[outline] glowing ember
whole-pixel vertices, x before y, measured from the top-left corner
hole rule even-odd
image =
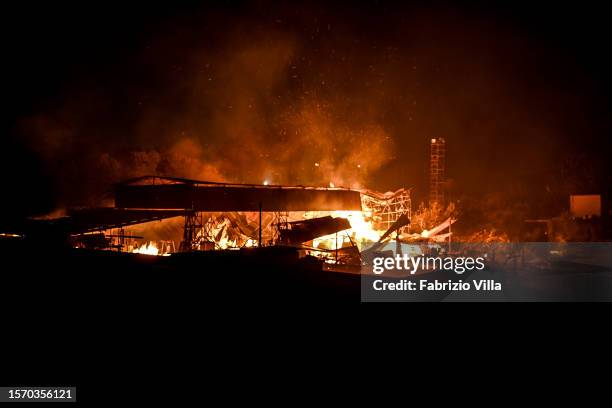
[[[6,233],[0,233],[0,237],[5,237],[18,238],[22,238],[23,236],[18,234]]]

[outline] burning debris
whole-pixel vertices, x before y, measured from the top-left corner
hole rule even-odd
[[[158,255],[159,253],[159,249],[155,243],[151,242],[147,243],[149,244],[143,244],[142,246],[132,250],[133,251],[130,252],[135,253],[150,255]]]
[[[267,246],[290,246],[304,249],[305,253],[327,258],[332,250],[336,261],[342,252],[358,252],[370,244],[384,238],[385,233],[400,217],[409,217],[411,209],[410,191],[406,189],[385,193],[368,190],[356,190],[334,187],[321,188],[300,186],[254,185],[218,183],[176,178],[147,176],[129,180],[116,186],[115,207],[70,209],[63,217],[30,221],[28,225],[15,226],[15,233],[27,233],[29,228],[48,229],[50,234],[59,237],[74,248],[102,249],[151,255],[166,255],[178,252],[236,249]],[[171,227],[158,228],[152,221],[159,221],[172,218],[168,222]],[[143,225],[154,225],[156,240]],[[182,239],[173,234],[182,230]]]
[[[116,211],[140,211],[139,217],[150,217],[147,212],[154,211],[165,216],[175,216],[181,211],[182,217],[175,219],[183,222],[183,233],[178,252],[221,250],[238,250],[244,248],[278,246],[297,248],[304,255],[309,255],[335,264],[362,265],[361,251],[373,253],[386,245],[390,239],[405,243],[443,242],[451,238],[450,226],[457,220],[450,218],[433,228],[417,233],[410,231],[411,207],[410,189],[402,188],[394,192],[382,193],[367,189],[353,190],[335,187],[321,188],[299,186],[249,185],[208,182],[176,178],[147,176],[129,180],[116,186]],[[115,234],[100,235],[106,241],[106,248],[146,255],[169,255],[177,251],[173,240],[138,242],[144,237],[127,234],[119,222],[112,225],[121,229]],[[80,246],[87,247],[87,242],[81,241]],[[158,211],[173,211],[166,214]],[[129,232],[129,223],[124,223]]]
[[[129,246],[128,248],[128,252],[139,254],[151,255],[158,256],[168,256],[172,253],[176,252],[173,241],[165,241],[157,242],[153,241],[149,241],[136,248]]]
[[[147,255],[164,256],[179,252],[230,250],[258,247],[289,247],[299,250],[302,256],[309,255],[328,262],[361,265],[360,253],[365,250],[374,250],[384,245],[391,239],[406,243],[442,242],[451,238],[450,226],[456,219],[450,218],[435,228],[416,233],[410,230],[412,212],[410,190],[402,188],[394,192],[383,193],[365,189],[355,190],[337,187],[318,187],[219,183],[170,177],[144,176],[117,184],[115,190],[115,207],[68,210],[66,216],[55,219],[41,220],[56,235],[66,235],[70,246],[77,248],[111,250]],[[141,225],[172,218],[172,228],[161,228],[154,238]],[[163,231],[182,232],[182,238]],[[440,233],[448,227],[448,233]]]

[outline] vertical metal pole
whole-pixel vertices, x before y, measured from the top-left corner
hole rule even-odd
[[[452,216],[451,216],[449,224],[449,235],[448,248],[449,254],[451,251],[451,246],[452,232],[451,228],[452,224]]]
[[[335,262],[337,265],[338,259],[338,232],[336,232],[335,235]]]
[[[260,248],[262,247],[262,204],[263,203],[259,202],[259,239],[258,243]]]

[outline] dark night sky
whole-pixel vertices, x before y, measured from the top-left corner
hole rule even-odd
[[[608,182],[611,92],[608,12],[598,3],[581,2],[579,6],[561,5],[556,2],[497,2],[494,6],[486,2],[301,2],[281,3],[258,1],[153,5],[106,2],[56,5],[28,3],[6,9],[2,26],[5,115],[2,131],[6,139],[1,170],[5,178],[8,209],[21,214],[44,212],[65,204],[88,203],[113,181],[145,171],[242,182],[261,182],[264,178],[281,183],[365,185],[382,190],[414,185],[418,198],[426,192],[427,141],[432,137],[446,136],[449,144],[449,175],[456,195],[475,195],[521,189],[536,195],[546,189],[566,192],[565,176],[582,190],[601,188]]]

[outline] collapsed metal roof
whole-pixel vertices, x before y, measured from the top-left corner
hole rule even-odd
[[[55,218],[29,218],[19,219],[0,225],[0,232],[6,234],[13,234],[30,237],[35,236],[64,235],[80,234],[107,229],[117,228],[186,215],[184,210],[165,210],[149,209],[145,210],[123,209],[104,207],[96,208],[82,208],[70,209],[66,215]]]
[[[259,211],[270,212],[293,211],[332,211],[336,210],[353,211],[362,211],[360,191],[342,188],[327,188],[300,186],[238,184],[211,182],[169,177],[144,176],[115,185],[115,207],[124,208],[187,209],[198,211]]]

